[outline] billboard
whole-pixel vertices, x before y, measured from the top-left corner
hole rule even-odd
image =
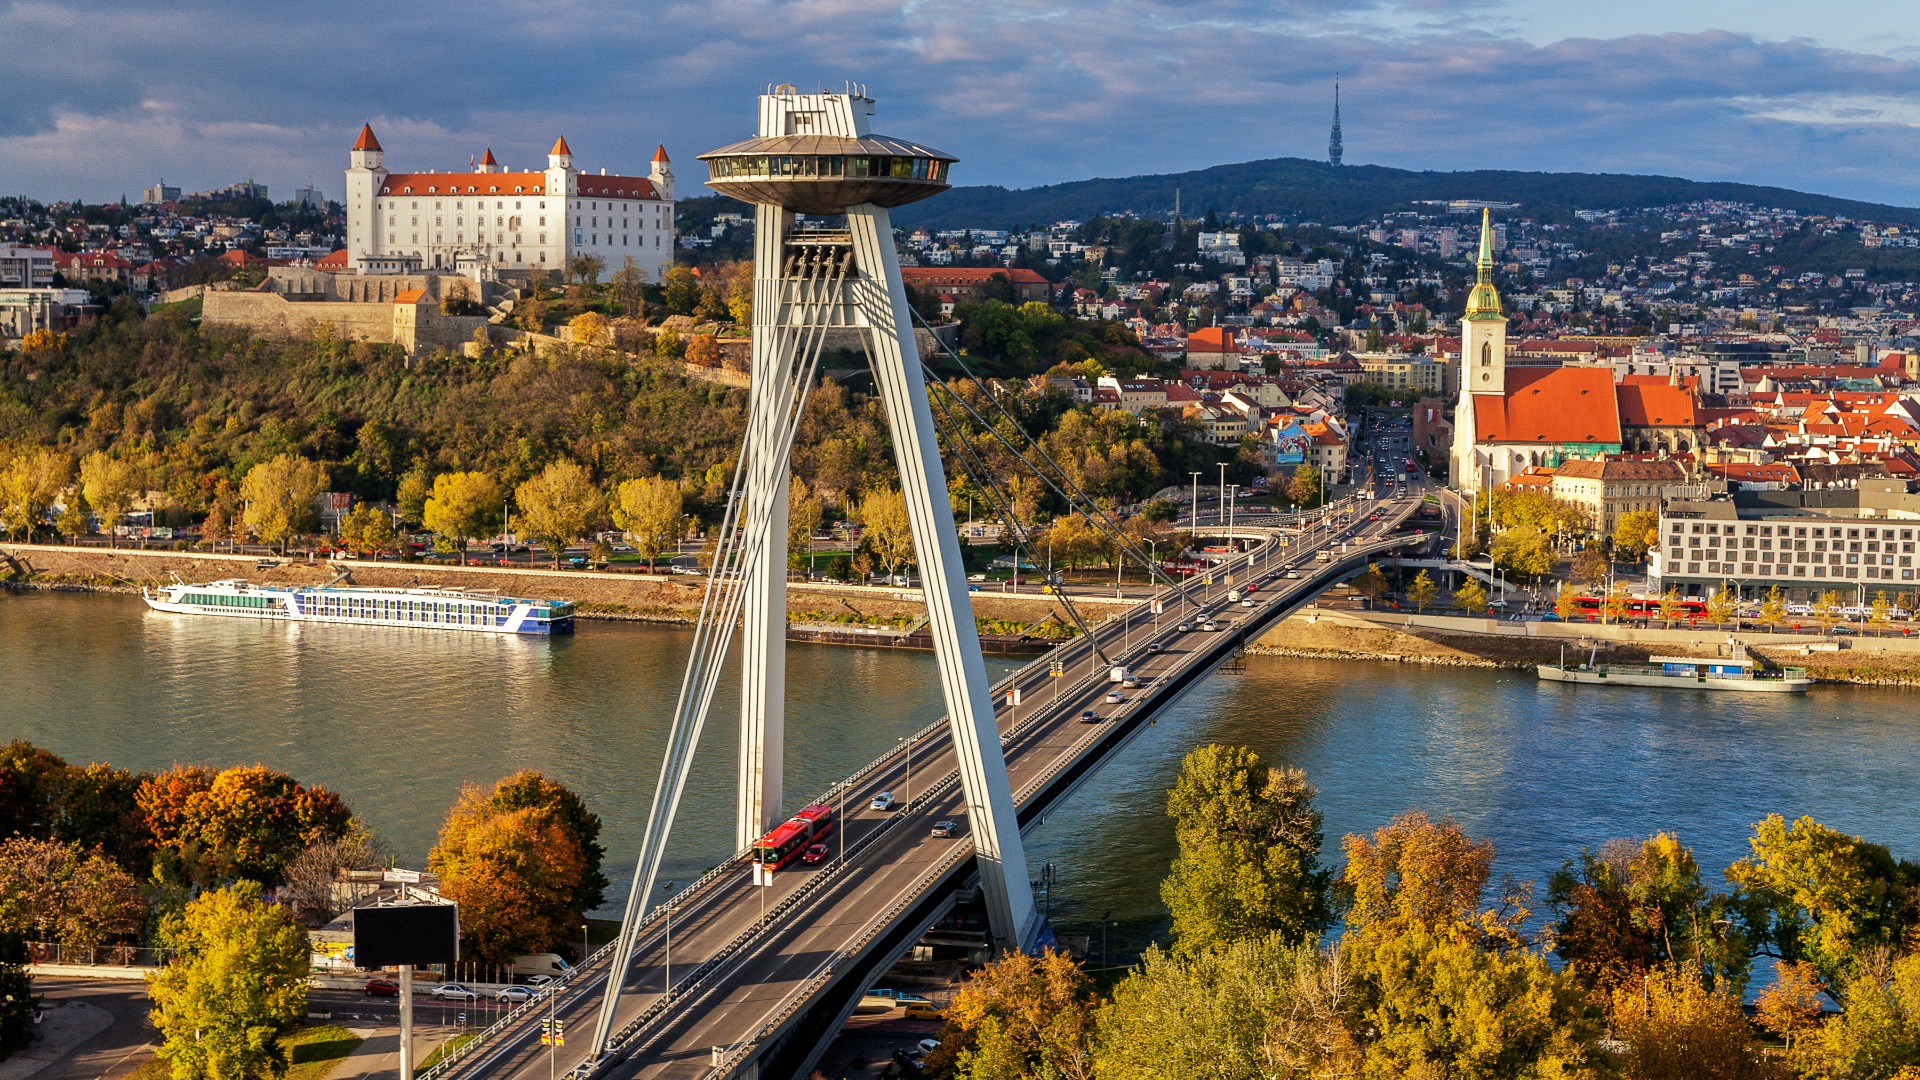
[[[406,964],[417,966],[450,964],[458,960],[459,925],[457,904],[412,904],[358,908],[354,910],[354,963],[361,968],[377,968]]]

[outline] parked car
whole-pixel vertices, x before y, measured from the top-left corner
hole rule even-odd
[[[958,827],[956,823],[950,820],[943,820],[935,823],[931,828],[930,835],[937,838],[950,838],[956,836],[958,832]]]
[[[431,997],[441,1000],[477,1001],[479,997],[478,992],[461,984],[453,983],[436,985],[430,992]]]
[[[808,864],[817,864],[828,859],[831,850],[826,842],[819,842],[809,846],[802,854],[802,862]]]
[[[503,986],[497,993],[497,1000],[504,1004],[522,1004],[531,999],[535,991],[529,987],[517,985]]]
[[[377,977],[368,980],[365,984],[364,989],[366,996],[397,997],[399,992],[398,982],[384,978]]]
[[[874,796],[869,805],[871,810],[880,811],[888,811],[892,809],[895,803],[895,797],[891,791],[883,791]]]

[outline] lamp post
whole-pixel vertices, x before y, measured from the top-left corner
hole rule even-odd
[[[672,899],[674,886],[673,881],[662,881],[660,888],[667,899],[664,903],[665,909],[664,916],[665,922],[663,936],[663,967],[664,975],[663,998],[671,994],[671,969],[670,950]]]
[[[1192,471],[1191,520],[1192,531],[1197,535],[1198,531],[1198,509],[1197,482],[1200,471]]]

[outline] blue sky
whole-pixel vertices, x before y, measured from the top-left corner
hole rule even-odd
[[[0,193],[110,200],[161,177],[192,190],[251,176],[282,197],[308,181],[339,197],[347,148],[362,121],[372,121],[395,169],[459,168],[489,144],[507,166],[538,166],[556,134],[565,134],[583,167],[643,173],[656,143],[665,143],[690,195],[699,152],[750,133],[754,94],[771,81],[816,88],[863,80],[879,101],[878,130],[911,136],[960,156],[956,182],[1018,185],[1185,169],[1272,156],[1324,156],[1333,76],[1341,74],[1347,161],[1405,167],[1648,172],[1769,184],[1920,206],[1920,7],[1911,0],[1855,0],[1843,7],[1772,0],[1535,0],[1003,0],[981,5],[932,0],[664,0],[482,0],[460,5],[398,5],[359,0],[297,5],[217,0],[0,0]]]

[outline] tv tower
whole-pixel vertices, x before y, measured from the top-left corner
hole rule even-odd
[[[1338,76],[1336,76],[1333,118],[1328,151],[1330,166],[1338,167],[1342,165],[1343,148],[1339,104],[1339,87]]]

